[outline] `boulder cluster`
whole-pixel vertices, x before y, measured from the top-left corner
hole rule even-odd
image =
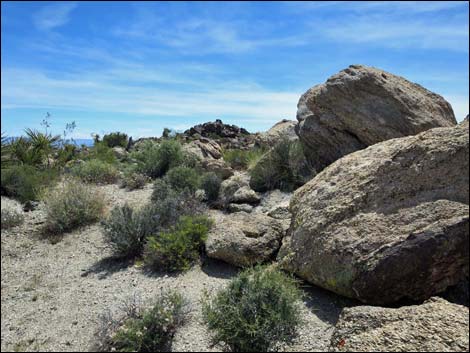
[[[313,284],[363,303],[385,307],[357,306],[343,311],[333,336],[330,350],[468,350],[469,204],[469,130],[468,117],[458,125],[450,104],[441,96],[403,78],[375,68],[358,65],[351,66],[311,89],[300,97],[296,121],[283,120],[267,132],[254,136],[255,145],[270,148],[281,138],[300,141],[307,159],[315,170],[314,177],[292,194],[267,208],[262,206],[266,196],[250,189],[249,176],[227,172],[221,191],[229,213],[219,220],[206,241],[207,255],[243,267],[275,259],[282,268]],[[214,132],[230,137],[244,135],[241,128],[223,127],[220,121],[196,126],[187,133],[208,137]],[[458,298],[458,305],[442,298]],[[411,301],[413,306],[398,306]]]

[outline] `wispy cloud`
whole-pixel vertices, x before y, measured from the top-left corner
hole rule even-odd
[[[19,69],[5,69],[2,73],[2,84],[8,82],[8,89],[2,89],[1,104],[3,109],[21,108],[64,109],[62,108],[89,111],[116,112],[150,116],[169,117],[203,118],[210,119],[218,117],[227,118],[245,118],[252,123],[261,122],[268,125],[273,124],[282,118],[295,118],[297,99],[301,92],[286,92],[267,89],[255,84],[232,84],[225,82],[212,87],[201,88],[197,91],[184,92],[178,89],[170,90],[166,87],[135,86],[128,83],[112,80],[98,73],[94,77],[90,74],[84,76],[81,74],[71,75],[66,79],[54,78],[42,72]],[[139,75],[145,75],[144,71]]]
[[[69,20],[69,16],[72,10],[76,8],[77,4],[74,2],[60,2],[45,6],[33,15],[33,21],[36,27],[40,30],[51,30],[57,27],[65,25]]]

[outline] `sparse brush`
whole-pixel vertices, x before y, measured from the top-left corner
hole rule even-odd
[[[132,153],[130,156],[138,161],[138,171],[152,178],[157,178],[166,174],[169,169],[182,164],[184,155],[180,143],[174,140],[166,140],[158,144],[148,141],[142,145],[138,151]]]
[[[190,193],[195,192],[198,186],[199,182],[199,176],[195,169],[189,167],[181,166],[171,168],[165,176],[165,180],[167,180],[171,188],[178,192],[186,191]]]
[[[44,199],[46,210],[45,232],[52,235],[59,234],[72,230],[78,227],[90,224],[99,220],[103,213],[105,205],[102,194],[93,188],[76,180],[70,179],[54,188],[50,189],[45,192]]]
[[[1,229],[6,229],[14,227],[19,225],[23,223],[24,219],[24,217],[23,213],[19,211],[14,209],[4,208],[2,206],[1,211]]]
[[[205,174],[204,174],[202,178],[201,177],[200,187],[204,190],[207,201],[212,202],[216,201],[218,198],[221,185],[222,181],[220,177],[215,173],[214,172],[210,172]]]
[[[207,296],[203,301],[203,317],[209,328],[214,334],[214,339],[216,343],[222,342],[229,346],[232,351],[245,352],[265,352],[275,350],[281,343],[291,341],[301,320],[299,301],[301,296],[294,279],[274,268],[258,266],[242,272],[228,284],[226,288],[219,291],[212,299]]]
[[[125,148],[127,145],[128,139],[128,135],[124,133],[118,132],[112,132],[114,133],[110,133],[103,136],[102,142],[106,145],[111,148],[116,147],[121,147]]]
[[[116,317],[109,313],[101,317],[101,328],[97,334],[98,338],[97,351],[104,351],[135,352],[164,352],[170,350],[172,340],[178,328],[182,326],[186,321],[190,310],[189,303],[180,293],[173,291],[163,292],[155,299],[151,305],[145,306],[139,302],[132,302],[131,305],[127,305],[123,313]]]
[[[183,271],[189,269],[192,264],[197,260],[201,251],[208,232],[212,223],[211,220],[204,216],[185,216],[180,218],[176,226],[165,232],[161,232],[154,236],[149,237],[145,245],[144,258],[146,264],[154,270],[159,271]]]
[[[48,169],[42,170],[30,165],[13,165],[5,169],[1,169],[1,192],[2,194],[16,199],[23,203],[29,201],[34,201],[39,200],[41,193],[47,187],[54,185],[58,178],[58,171],[54,169]]]
[[[92,159],[72,167],[71,172],[73,175],[79,178],[83,181],[87,183],[104,184],[110,184],[116,182],[118,178],[118,173],[117,169],[113,165],[103,161],[96,159]]]
[[[147,176],[144,175],[139,173],[132,172],[124,175],[120,183],[120,187],[125,188],[128,190],[142,189],[150,180]]]

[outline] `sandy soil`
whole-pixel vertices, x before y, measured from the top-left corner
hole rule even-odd
[[[108,310],[115,310],[126,300],[137,294],[142,300],[150,299],[164,289],[179,289],[190,301],[192,310],[189,320],[177,333],[172,346],[172,351],[216,351],[221,349],[211,344],[210,336],[202,322],[199,301],[204,290],[213,291],[224,286],[239,270],[222,262],[207,261],[185,273],[174,276],[146,273],[139,263],[116,261],[110,257],[110,250],[104,242],[99,223],[66,234],[61,241],[55,244],[41,237],[39,231],[44,218],[44,214],[40,206],[36,211],[25,213],[25,224],[1,232],[1,351],[90,351],[100,322],[99,317]],[[303,305],[304,325],[300,328],[298,338],[284,349],[287,351],[326,351],[333,328],[343,306],[351,304],[344,299],[318,288],[304,285],[305,298]],[[134,206],[142,206],[151,196],[151,184],[142,190],[129,192],[112,185],[100,187],[110,207],[127,202]]]

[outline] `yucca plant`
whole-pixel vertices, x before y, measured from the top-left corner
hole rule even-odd
[[[53,135],[49,133],[43,133],[29,128],[25,130],[26,135],[30,138],[31,147],[42,157],[42,161],[45,158],[47,162],[47,166],[50,167],[50,162],[49,158],[52,152],[57,148],[57,144],[61,139],[60,135]]]

